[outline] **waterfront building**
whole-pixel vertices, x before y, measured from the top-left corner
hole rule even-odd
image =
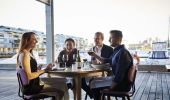
[[[38,42],[36,47],[35,50],[36,51],[38,51],[39,55],[45,55],[46,53],[46,34],[43,32],[38,31],[34,30],[23,29],[21,28],[17,28],[5,26],[0,26],[0,53],[1,57],[3,55],[8,55],[10,54],[11,56],[17,53],[18,51],[19,44],[21,37],[23,33],[31,31],[36,33]],[[74,39],[76,44],[76,48],[80,49],[81,50],[86,50],[84,49],[88,47],[88,40],[83,38],[69,35],[57,34],[55,34],[55,43],[56,53],[58,53],[60,51],[64,48],[65,39],[69,38],[73,38]]]

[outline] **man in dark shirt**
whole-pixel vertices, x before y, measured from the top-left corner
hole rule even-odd
[[[117,30],[114,30],[110,31],[110,37],[109,42],[110,42],[112,47],[116,47],[115,48],[112,55],[109,59],[105,58],[103,58],[97,55],[93,52],[91,55],[98,59],[100,62],[105,63],[110,63],[112,68],[112,73],[113,71],[114,76],[112,80],[112,84],[110,86],[97,88],[93,88],[94,100],[100,100],[101,97],[100,90],[105,88],[109,88],[116,91],[129,91],[130,87],[130,83],[128,81],[128,72],[129,68],[133,65],[133,61],[132,57],[129,52],[124,46],[125,45],[121,45],[122,40],[123,36],[121,31]],[[96,79],[95,81],[97,82]]]
[[[113,51],[113,48],[109,46],[104,44],[103,42],[104,38],[104,34],[101,32],[96,32],[94,37],[94,41],[95,45],[92,49],[92,51],[93,51],[99,56],[100,56],[104,58],[108,58],[112,55]],[[96,59],[96,58],[92,56],[91,59],[92,63],[95,64],[99,64],[100,62],[100,61]]]

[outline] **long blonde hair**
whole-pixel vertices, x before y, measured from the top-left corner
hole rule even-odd
[[[27,48],[30,44],[31,36],[35,34],[34,32],[27,32],[23,34],[20,41],[18,54],[17,55],[17,62],[16,67],[18,67],[19,63],[19,55],[22,51],[23,53],[23,50]],[[32,48],[30,51],[31,55],[32,53]]]

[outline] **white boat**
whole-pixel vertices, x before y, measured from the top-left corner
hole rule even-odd
[[[167,48],[168,56],[170,59],[170,48]]]
[[[161,50],[157,51],[151,51],[147,60],[146,61],[147,64],[152,65],[169,65],[170,64],[170,60],[168,54],[168,52],[164,50],[165,51],[159,51]]]

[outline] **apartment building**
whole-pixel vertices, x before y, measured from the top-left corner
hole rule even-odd
[[[21,37],[24,32],[28,32],[31,31],[36,33],[38,42],[36,47],[35,50],[36,51],[38,51],[39,55],[45,55],[46,53],[46,34],[43,32],[32,30],[25,29],[19,28],[10,27],[6,26],[0,26],[0,54],[16,54],[18,51],[19,44]],[[65,39],[69,38],[73,38],[75,40],[76,46],[78,49],[85,50],[86,47],[87,49],[88,44],[88,40],[83,38],[69,35],[57,34],[55,34],[55,47],[57,52],[63,49],[65,41]]]

